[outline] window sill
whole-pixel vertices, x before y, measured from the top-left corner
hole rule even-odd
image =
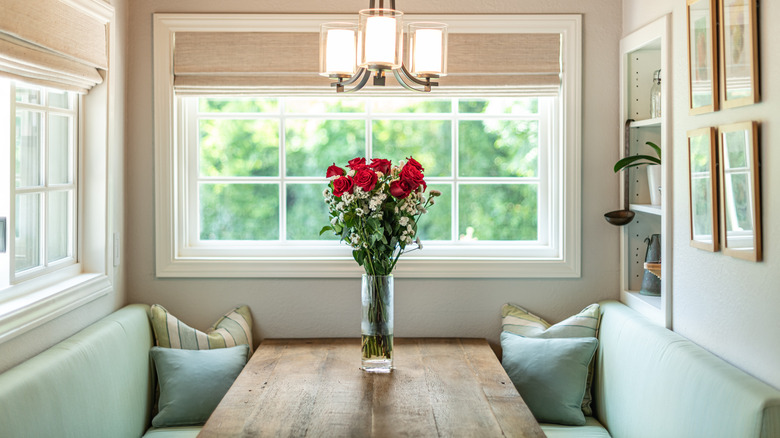
[[[49,285],[30,292],[30,286],[25,283],[7,288],[0,292],[0,343],[44,324],[72,310],[109,293],[113,288],[111,281],[106,275],[94,273],[82,273],[60,281],[49,281]]]
[[[170,260],[166,263],[158,263],[157,270],[157,277],[194,278],[355,278],[362,274],[363,270],[353,259],[327,260],[240,260],[228,258],[190,258]],[[475,260],[453,259],[447,260],[416,259],[412,257],[401,258],[393,274],[402,278],[572,278],[580,276],[580,261],[558,259],[516,260],[507,259]]]

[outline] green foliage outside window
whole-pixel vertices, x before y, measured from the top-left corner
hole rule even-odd
[[[404,99],[288,98],[284,99],[200,98],[199,103],[199,200],[200,218],[199,237],[205,240],[334,240],[335,236],[317,234],[329,216],[321,197],[326,185],[323,170],[332,163],[343,163],[356,156],[385,157],[395,162],[412,156],[424,166],[429,188],[443,192],[417,232],[423,241],[440,240],[537,240],[539,183],[520,179],[539,177],[539,142],[538,99]],[[458,142],[458,156],[453,158],[453,140]],[[283,226],[280,218],[283,205],[287,208]],[[367,154],[367,138],[371,140],[372,154]],[[463,116],[448,117],[454,109]],[[283,136],[284,156],[280,153]]]

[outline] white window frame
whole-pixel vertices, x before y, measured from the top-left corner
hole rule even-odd
[[[111,218],[109,213],[108,144],[123,141],[120,135],[111,132],[108,127],[113,121],[110,109],[116,103],[108,97],[120,95],[116,86],[107,78],[103,83],[95,87],[86,95],[77,96],[78,104],[77,143],[75,147],[78,163],[75,178],[78,203],[76,207],[75,252],[73,262],[61,268],[30,277],[23,276],[11,280],[13,272],[5,272],[6,267],[12,265],[8,259],[10,252],[0,253],[0,266],[4,268],[4,281],[0,286],[0,343],[9,340],[112,292],[114,275],[110,262],[112,254],[108,233]],[[116,53],[115,15],[112,5],[98,0],[63,0],[107,25],[109,32],[109,52]],[[9,196],[14,177],[9,164],[7,169],[3,163],[0,174],[9,176],[0,183],[4,196]],[[0,107],[0,124],[13,123],[15,115],[10,113],[10,105],[3,103]],[[7,135],[0,137],[0,150],[10,151],[14,140]],[[13,230],[8,229],[5,237],[10,238]],[[110,60],[109,69],[115,64]]]
[[[362,271],[353,260],[349,248],[344,244],[337,255],[319,252],[302,257],[290,253],[258,255],[257,250],[236,245],[209,249],[205,247],[193,248],[183,220],[191,204],[186,195],[188,185],[187,168],[186,127],[176,123],[182,111],[181,100],[174,94],[172,70],[174,32],[221,31],[316,31],[322,22],[354,18],[349,16],[315,15],[265,15],[241,14],[218,16],[191,14],[154,14],[154,40],[156,271],[157,277],[353,277]],[[523,256],[506,250],[500,243],[479,254],[448,256],[447,248],[437,252],[436,244],[427,245],[423,251],[403,256],[395,271],[396,276],[440,278],[462,277],[519,278],[580,277],[581,211],[580,205],[581,131],[580,121],[581,83],[581,15],[477,15],[472,16],[409,16],[407,20],[448,22],[451,32],[521,32],[560,33],[562,37],[562,58],[563,70],[559,114],[558,137],[562,143],[551,155],[551,188],[557,191],[556,184],[561,186],[560,195],[549,207],[550,217],[560,218],[560,224],[551,239],[556,250],[546,256]],[[288,249],[296,244],[287,242]]]
[[[15,257],[9,257],[10,267],[9,271],[10,279],[7,283],[16,284],[31,278],[48,274],[77,262],[76,253],[78,214],[78,182],[77,178],[78,144],[78,133],[77,126],[81,98],[75,93],[69,93],[69,108],[65,109],[51,106],[46,88],[32,86],[28,87],[39,90],[41,103],[37,104],[16,102],[15,95],[16,89],[23,84],[16,82],[0,82],[4,85],[0,93],[0,102],[10,102],[10,114],[12,118],[19,110],[39,114],[41,123],[41,135],[37,146],[40,152],[38,167],[41,175],[37,185],[29,187],[16,187],[16,184],[11,185],[10,190],[3,190],[0,194],[3,203],[11,205],[8,220],[9,230],[14,231],[19,226],[28,224],[16,224],[16,204],[15,199],[17,195],[32,194],[40,194],[38,230],[39,241],[37,250],[39,254],[40,261],[39,265],[23,271],[17,271]],[[69,245],[66,257],[53,261],[48,260],[48,243],[50,239],[47,226],[52,217],[48,213],[48,205],[45,201],[49,193],[66,190],[72,193],[69,209],[70,230],[67,229]],[[49,179],[50,129],[51,116],[63,116],[70,119],[68,144],[69,148],[68,164],[71,182],[64,184],[52,184]],[[8,246],[9,254],[15,256],[18,252],[14,238],[9,238]],[[15,155],[12,150],[10,163],[12,175],[16,174]],[[15,123],[11,128],[11,139],[16,137]]]

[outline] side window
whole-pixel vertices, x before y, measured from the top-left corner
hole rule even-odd
[[[3,155],[7,157],[13,181],[3,195],[4,199],[0,206],[0,215],[8,218],[9,235],[7,265],[2,267],[7,283],[14,284],[76,262],[77,198],[77,129],[78,123],[77,98],[76,93],[26,85],[19,82],[3,81],[1,86],[7,91],[3,103],[13,121],[4,142]]]

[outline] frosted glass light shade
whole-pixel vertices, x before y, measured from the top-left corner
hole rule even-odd
[[[403,49],[402,18],[403,12],[390,9],[367,9],[360,11],[359,34],[360,39],[358,64],[362,67],[372,70],[383,69],[393,69],[401,67]]]
[[[423,22],[410,24],[408,32],[409,56],[408,65],[412,74],[418,76],[447,76],[447,25],[443,23]]]
[[[320,36],[320,75],[325,76],[343,76],[350,77],[356,72],[357,42],[357,25],[352,23],[326,23],[321,25]]]

